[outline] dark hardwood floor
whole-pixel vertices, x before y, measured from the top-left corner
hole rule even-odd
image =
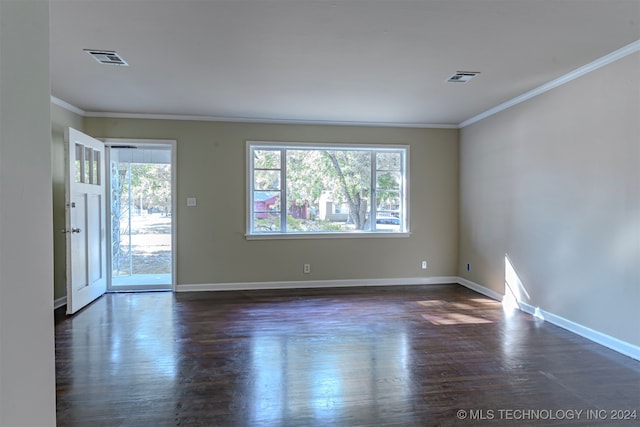
[[[57,426],[348,426],[535,425],[640,425],[640,363],[564,330],[519,312],[506,313],[499,303],[455,285],[235,292],[107,294],[71,318],[56,310]]]

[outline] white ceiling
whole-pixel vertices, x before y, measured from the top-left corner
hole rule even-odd
[[[203,116],[221,119],[374,123],[396,125],[455,125],[640,39],[640,0],[452,0],[430,1],[381,0],[127,0],[51,0],[51,63],[52,95],[89,113],[113,113]],[[116,50],[131,66],[100,65],[85,52],[85,48]],[[444,83],[455,71],[480,71],[480,75],[467,84]]]

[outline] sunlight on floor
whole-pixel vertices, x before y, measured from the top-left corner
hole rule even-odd
[[[477,316],[478,308],[467,304],[449,302],[441,300],[428,300],[426,301],[417,301],[418,304],[428,309],[427,313],[421,314],[421,317],[435,325],[449,325],[474,324],[493,323],[493,320]]]

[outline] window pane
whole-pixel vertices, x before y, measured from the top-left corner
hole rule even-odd
[[[253,208],[255,213],[259,213],[280,212],[280,191],[254,191]]]
[[[387,170],[401,170],[401,154],[394,152],[378,152],[376,158],[377,162],[376,169],[380,171]]]
[[[376,210],[378,211],[399,212],[400,204],[400,193],[397,191],[377,191],[377,203]]]
[[[280,159],[281,151],[279,150],[262,150],[257,149],[253,150],[254,158],[254,169],[281,169],[281,163]]]
[[[378,191],[377,194],[376,219],[376,230],[389,231],[400,231],[402,223],[401,220],[401,202],[400,193],[397,191]]]
[[[402,206],[403,206],[401,191],[403,180],[403,157],[401,152],[378,152],[376,155],[376,218],[375,231],[398,232],[402,230],[403,222]]]
[[[75,144],[75,182],[80,183],[84,182],[83,178],[84,178],[83,168],[84,152],[84,146],[80,144]]]
[[[326,160],[324,155],[323,150],[287,150],[286,163],[287,161],[287,174],[286,178],[288,199],[292,200],[307,201],[307,202],[320,196],[326,184],[327,180]]]
[[[102,154],[98,151],[94,151],[92,167],[92,183],[97,184],[95,185],[100,185],[100,154]]]
[[[272,232],[281,232],[281,222],[280,201],[281,195],[279,191],[254,191],[253,195],[253,232],[259,233]]]
[[[329,218],[333,223],[339,223],[344,231],[362,231],[368,228],[368,221],[371,190],[371,151],[345,151],[329,150],[327,154],[329,161],[328,173],[331,178],[327,186],[326,190],[332,204],[346,207],[338,209],[341,213]]]
[[[253,231],[256,233],[279,232],[281,231],[281,217],[279,213],[255,213],[253,221]]]
[[[254,170],[254,190],[280,190],[280,170]]]
[[[376,185],[377,189],[389,190],[392,189],[399,189],[402,181],[402,177],[401,172],[377,172],[377,181]]]
[[[92,164],[93,150],[89,147],[84,147],[84,155],[85,153],[84,162],[84,177],[83,182],[88,183],[92,183],[92,177],[91,168]]]
[[[287,232],[326,232],[363,230],[367,225],[368,200],[370,195],[371,159],[371,151],[316,149],[289,149],[287,153],[286,177],[288,206],[287,207]]]

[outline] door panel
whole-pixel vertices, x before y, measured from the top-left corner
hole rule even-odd
[[[106,292],[106,238],[104,168],[104,147],[103,143],[72,128],[68,128],[65,133],[67,148],[66,200],[67,270],[67,314],[73,314]]]
[[[89,283],[93,284],[104,278],[103,275],[106,271],[106,266],[102,265],[104,259],[103,254],[102,242],[104,241],[104,236],[101,235],[103,231],[100,221],[104,213],[104,208],[101,195],[92,194],[89,198],[87,224],[87,238],[88,252],[91,256],[89,273],[91,274]]]
[[[74,230],[70,234],[72,255],[73,262],[71,263],[72,269],[72,282],[75,289],[78,290],[88,285],[87,274],[87,252],[85,248],[86,243],[85,238],[86,234],[81,234],[81,230],[86,229],[86,194],[73,194],[71,214],[71,226],[70,230]]]

